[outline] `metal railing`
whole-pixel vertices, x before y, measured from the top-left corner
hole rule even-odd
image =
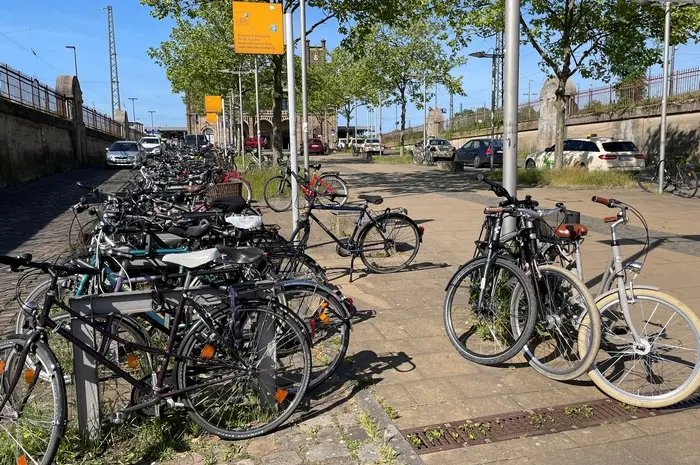
[[[94,109],[83,106],[83,121],[86,127],[105,133],[117,136],[122,138],[122,125],[109,117],[101,113]]]
[[[67,99],[53,89],[46,85],[41,83],[36,79],[28,76],[4,64],[0,63],[0,96],[14,102],[40,111],[58,116],[62,118],[68,118],[68,108],[66,104]]]

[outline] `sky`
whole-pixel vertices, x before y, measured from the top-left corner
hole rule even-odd
[[[85,104],[96,108],[106,114],[111,114],[109,65],[106,6],[94,0],[31,0],[22,2],[0,2],[0,61],[53,87],[58,74],[73,74],[74,67],[72,50],[66,49],[66,45],[76,45],[78,57],[78,71]],[[121,100],[133,121],[131,97],[139,99],[134,102],[137,121],[150,125],[149,109],[155,111],[153,118],[156,126],[184,126],[186,120],[184,107],[180,95],[173,94],[163,69],[147,56],[148,46],[157,46],[168,38],[174,23],[168,19],[158,21],[151,17],[148,8],[139,4],[138,0],[112,0],[113,8]],[[491,59],[469,58],[467,64],[452,71],[454,75],[462,75],[466,97],[454,96],[454,111],[490,105],[491,79]],[[528,46],[520,46],[519,103],[528,103],[528,86],[532,89],[531,99],[535,101],[546,76],[540,69],[538,52]],[[307,37],[315,45],[326,38],[328,49],[335,48],[341,39],[335,21],[329,21]],[[700,45],[679,46],[676,56],[676,70],[700,66]],[[475,39],[462,52],[464,56],[475,51],[486,51],[494,46],[493,40]],[[385,108],[382,117],[383,131],[393,128],[395,121],[395,108]],[[422,124],[423,112],[412,105],[407,112],[407,119],[413,126]],[[438,106],[449,111],[449,94],[443,89],[438,88]],[[602,84],[575,76],[573,81],[583,89]],[[321,11],[310,9],[307,14],[307,21],[310,25],[321,18]],[[368,120],[368,111],[363,107],[358,112],[358,124],[365,125]],[[299,30],[298,14],[295,18],[295,37]],[[659,66],[651,72],[661,73]],[[345,124],[342,117],[338,123]]]

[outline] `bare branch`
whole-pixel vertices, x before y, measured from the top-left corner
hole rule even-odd
[[[520,21],[523,31],[528,38],[531,44],[542,58],[548,66],[550,66],[555,73],[558,74],[558,69],[556,64],[554,61],[544,50],[538,43],[528,25],[521,14],[520,17]]]

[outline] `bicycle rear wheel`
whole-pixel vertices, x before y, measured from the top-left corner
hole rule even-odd
[[[267,181],[264,187],[263,195],[266,205],[274,211],[279,212],[288,211],[292,204],[291,193],[291,183],[282,176],[275,176]]]
[[[304,330],[289,311],[275,302],[270,301],[262,304],[239,302],[233,315],[229,308],[211,314],[212,328],[200,319],[183,339],[178,354],[186,359],[175,366],[177,388],[187,390],[181,397],[189,416],[203,429],[224,439],[244,439],[266,434],[274,430],[291,416],[303,398],[310,380],[312,361],[308,338]]]
[[[364,265],[370,270],[376,273],[392,273],[402,270],[414,260],[420,248],[421,234],[416,224],[405,215],[397,213],[387,213],[377,216],[374,222],[369,223],[359,232],[358,239],[359,255]]]
[[[684,169],[679,169],[676,174],[675,181],[676,194],[684,198],[690,198],[694,197],[698,190],[698,179],[694,170]]]
[[[680,402],[692,395],[700,385],[700,320],[690,308],[673,297],[653,289],[635,288],[633,302],[629,289],[626,290],[633,325],[641,339],[641,344],[636,344],[620,305],[618,291],[597,299],[602,321],[602,341],[596,362],[588,374],[599,389],[609,396],[621,402],[640,408],[661,408]]]
[[[0,341],[0,403],[7,397],[8,400],[0,412],[0,464],[25,464],[48,465],[52,464],[64,433],[67,413],[65,384],[60,365],[49,347],[40,342],[36,342],[29,352],[26,360],[22,362],[20,354],[27,344],[26,338],[14,337]],[[12,379],[19,372],[19,379],[14,389],[10,391]]]
[[[448,338],[459,354],[468,360],[484,365],[492,365],[505,362],[519,353],[531,337],[537,318],[537,308],[535,292],[530,278],[512,262],[498,257],[487,266],[487,258],[476,258],[467,263],[453,276],[448,285],[443,314],[445,328]],[[517,329],[513,327],[512,312],[516,312],[518,320]],[[515,292],[520,292],[519,297],[515,300]]]
[[[637,178],[638,184],[643,191],[650,193],[658,193],[660,165],[653,165],[645,168],[640,172],[638,173]],[[664,191],[668,188],[670,181],[666,172],[664,179]]]
[[[328,187],[321,185],[316,189],[319,195],[318,200],[321,205],[328,206],[342,206],[346,204],[348,199],[348,189],[346,184],[339,176],[329,174],[320,176],[320,180],[325,183]],[[338,195],[337,200],[331,201],[327,195],[333,193]]]

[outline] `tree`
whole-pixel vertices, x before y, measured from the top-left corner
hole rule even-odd
[[[522,0],[520,20],[522,42],[531,44],[540,56],[541,69],[557,79],[555,106],[557,111],[555,165],[558,169],[563,166],[563,142],[565,138],[565,112],[568,97],[565,90],[567,81],[578,72],[585,78],[599,79],[608,83],[613,76],[624,78],[633,75],[640,75],[648,66],[660,62],[661,51],[658,42],[663,30],[663,11],[659,8],[639,5],[628,0],[566,0],[554,2],[550,0]],[[489,37],[502,26],[503,0],[449,0],[438,5],[438,13],[449,17],[448,23],[461,33]],[[700,13],[693,8],[674,11],[672,44],[684,43],[691,40],[697,42],[700,37]],[[657,40],[650,47],[647,42],[649,38]]]
[[[430,90],[436,82],[442,84],[451,92],[458,95],[464,95],[460,77],[456,78],[450,75],[450,70],[463,64],[466,60],[458,55],[454,48],[450,46],[449,37],[444,27],[434,19],[425,19],[425,15],[417,15],[423,17],[401,25],[376,27],[363,43],[362,54],[365,59],[364,66],[373,74],[371,96],[384,95],[383,104],[396,104],[400,106],[400,152],[403,156],[407,106],[410,101],[415,102],[418,108],[422,109],[423,95],[423,75]]]
[[[201,94],[203,90],[219,89],[221,85],[226,85],[226,75],[219,76],[218,69],[235,67],[245,58],[234,54],[227,48],[233,41],[232,9],[230,0],[140,0],[142,4],[150,6],[152,16],[159,19],[170,17],[176,21],[170,40],[162,43],[159,48],[149,50],[150,55],[163,66],[175,92],[185,91]],[[403,21],[414,9],[412,3],[418,0],[397,0],[390,2],[379,0],[365,0],[360,4],[353,0],[308,0],[308,7],[321,9],[323,13],[321,19],[307,28],[307,34],[311,34],[314,29],[333,18],[340,23],[340,33],[348,33],[352,30],[354,36],[362,37],[372,24],[379,22],[391,24],[396,21]],[[273,132],[272,141],[276,159],[282,152],[282,115],[284,63],[284,55],[265,56],[262,71],[266,73],[266,81],[272,102],[273,120]],[[283,2],[284,12],[295,12],[299,7],[299,0],[287,0]]]

